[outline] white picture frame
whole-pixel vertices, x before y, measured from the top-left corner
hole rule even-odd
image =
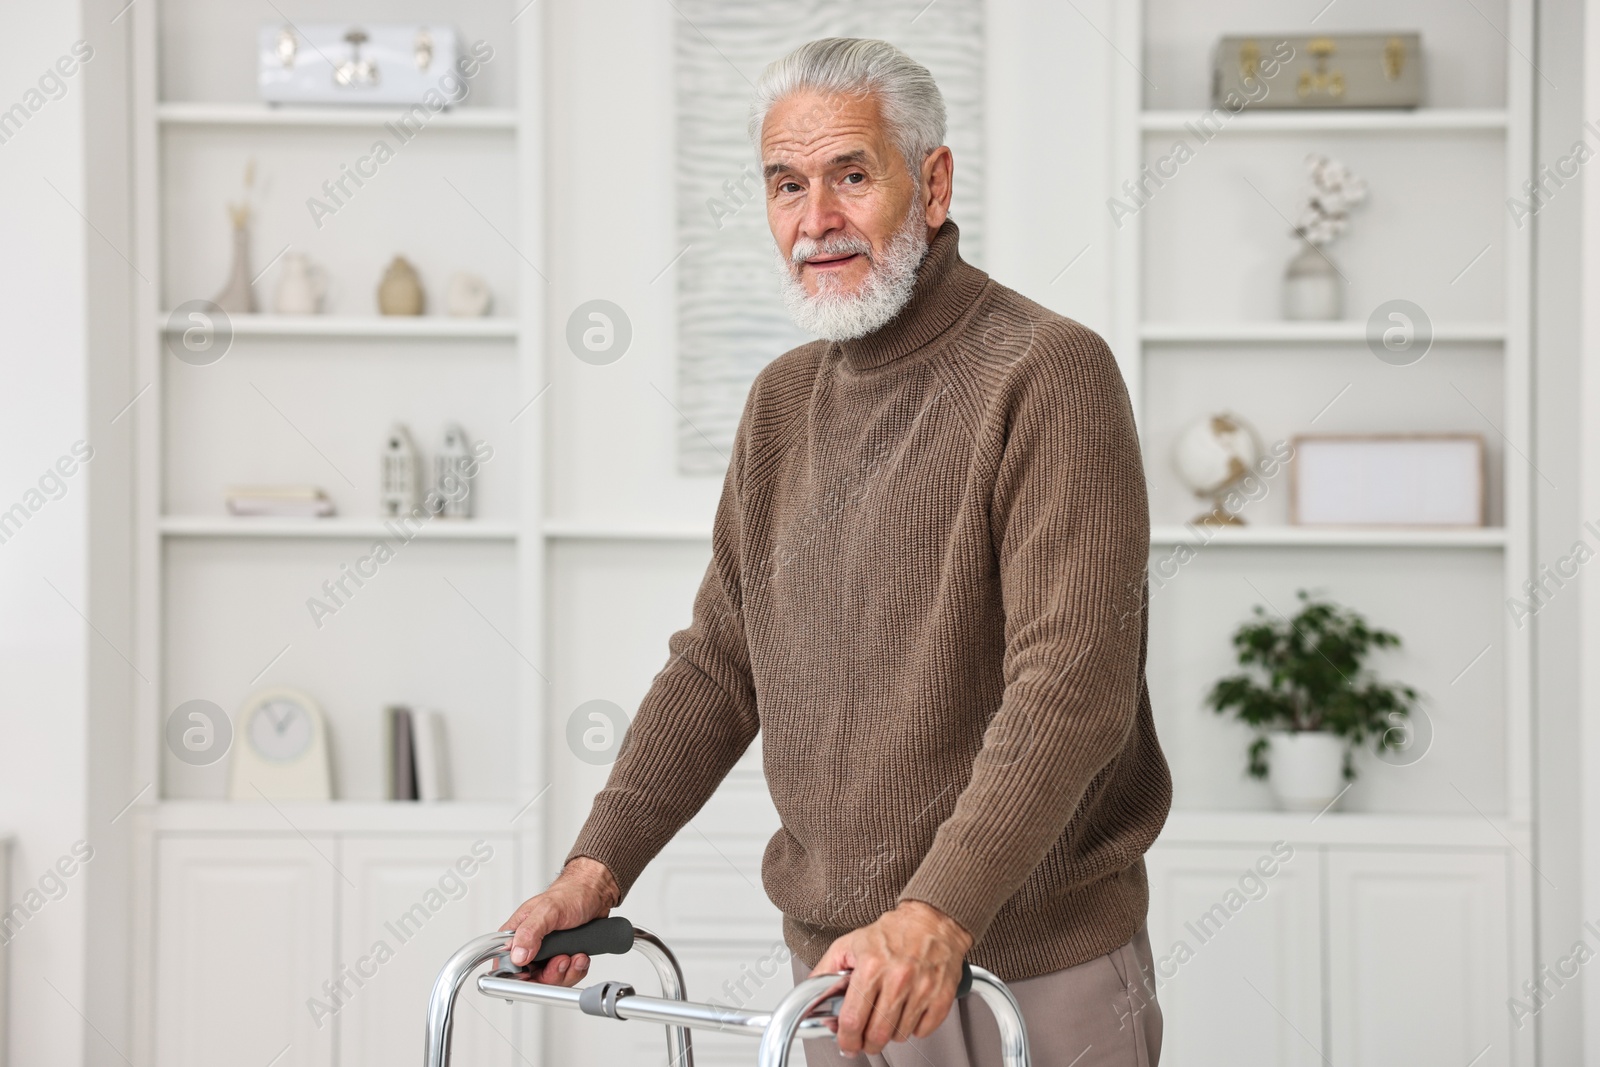
[[[1485,441],[1479,434],[1359,434],[1355,435],[1303,435],[1295,437],[1291,472],[1291,524],[1304,526],[1439,527],[1481,527],[1486,523],[1487,506]]]

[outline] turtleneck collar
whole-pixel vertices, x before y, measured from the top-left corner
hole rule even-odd
[[[988,280],[987,274],[962,260],[959,254],[959,229],[952,219],[947,218],[931,241],[927,252],[918,268],[912,294],[905,306],[887,323],[876,331],[855,339],[835,343],[844,363],[853,370],[866,370],[882,366],[923,348],[955,323],[978,296]]]

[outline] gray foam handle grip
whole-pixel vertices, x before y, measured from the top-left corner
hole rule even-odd
[[[597,919],[570,930],[552,931],[543,940],[532,962],[542,962],[556,956],[582,953],[587,955],[624,954],[631,950],[634,942],[634,928],[628,919],[618,916]]]

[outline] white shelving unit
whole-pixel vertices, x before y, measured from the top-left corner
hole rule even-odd
[[[1288,228],[1280,216],[1299,181],[1299,157],[1329,135],[1322,149],[1336,156],[1355,155],[1375,168],[1404,145],[1408,161],[1421,144],[1501,168],[1499,186],[1468,205],[1491,229],[1491,248],[1473,247],[1447,266],[1429,261],[1431,237],[1419,229],[1408,250],[1413,273],[1439,276],[1430,361],[1449,361],[1484,349],[1498,356],[1498,408],[1475,410],[1447,389],[1430,402],[1460,429],[1483,433],[1498,465],[1497,513],[1484,528],[1440,530],[1314,529],[1259,521],[1206,538],[1158,511],[1153,517],[1152,546],[1226,546],[1233,567],[1252,549],[1268,553],[1286,549],[1338,552],[1340,569],[1362,566],[1352,551],[1373,549],[1375,565],[1395,565],[1386,550],[1407,548],[1407,566],[1458,566],[1464,549],[1493,550],[1481,567],[1494,567],[1502,595],[1483,605],[1500,637],[1494,644],[1506,679],[1497,710],[1504,722],[1503,796],[1494,804],[1513,824],[1526,825],[1530,812],[1528,632],[1509,623],[1504,598],[1515,597],[1528,566],[1530,477],[1528,435],[1528,235],[1508,220],[1504,205],[1528,177],[1532,113],[1531,70],[1516,57],[1527,52],[1532,17],[1525,0],[1508,0],[1505,35],[1486,26],[1476,40],[1505,54],[1506,83],[1500,106],[1431,106],[1413,111],[1279,110],[1210,115],[1219,131],[1198,146],[1194,160],[1158,186],[1148,182],[1149,200],[1124,221],[1114,262],[1119,300],[1114,341],[1146,440],[1146,458],[1153,483],[1168,478],[1161,442],[1151,436],[1210,412],[1172,408],[1187,398],[1181,386],[1156,391],[1150,368],[1157,358],[1162,374],[1197,374],[1224,355],[1229,373],[1260,381],[1304,372],[1292,369],[1315,359],[1336,386],[1362,381],[1373,394],[1405,384],[1366,350],[1366,307],[1348,307],[1347,319],[1329,322],[1274,321],[1259,314],[1272,300],[1222,287],[1206,301],[1206,319],[1154,316],[1147,310],[1180,304],[1165,287],[1184,281],[1199,293],[1242,272],[1245,256],[1226,248],[1221,266],[1192,245],[1195,230],[1184,230],[1181,246],[1167,235],[1178,216],[1193,225],[1195,187],[1229,200],[1213,202],[1212,215],[1249,218],[1267,234]],[[1183,80],[1169,70],[1151,69],[1148,79],[1125,63],[1118,75],[1118,171],[1135,176],[1211,112],[1209,100],[1195,98],[1189,108],[1144,109],[1146,96]],[[1332,250],[1358,282],[1409,233]],[[1128,56],[1146,55],[1144,12],[1168,0],[1148,0],[1127,10],[1118,24],[1117,47]],[[1505,314],[1479,319],[1487,301],[1455,292],[1451,286],[1472,266],[1501,274],[1494,290],[1475,278]],[[1388,171],[1389,185],[1374,187],[1373,204],[1383,201],[1390,223],[1405,212],[1404,196],[1430,197],[1426,184],[1406,185]],[[1289,424],[1291,432],[1338,432],[1341,426],[1312,407]],[[1415,425],[1402,420],[1376,424],[1356,421],[1348,432],[1405,432]],[[1190,273],[1149,262],[1154,255],[1189,256]],[[1416,0],[1418,23],[1444,17],[1429,0]],[[1247,25],[1256,14],[1245,0],[1237,0],[1239,21]],[[1358,212],[1351,220],[1352,234],[1375,224]],[[1183,58],[1204,64],[1203,51]],[[1152,412],[1153,394],[1166,406]],[[1273,396],[1268,385],[1253,396]]]
[[[1176,808],[1151,858],[1152,939],[1182,935],[1202,884],[1219,893],[1232,868],[1263,841],[1281,839],[1314,846],[1300,884],[1289,883],[1266,940],[1231,963],[1253,973],[1277,1013],[1251,1029],[1296,1026],[1272,1062],[1382,1062],[1368,1047],[1381,1030],[1378,986],[1401,979],[1380,940],[1348,926],[1385,900],[1418,931],[1459,902],[1469,921],[1470,955],[1450,964],[1452,1001],[1433,1002],[1469,1059],[1498,1064],[1533,1063],[1531,1028],[1514,1033],[1490,1016],[1531,969],[1537,874],[1532,868],[1530,628],[1515,626],[1505,607],[1530,569],[1530,442],[1529,235],[1508,220],[1505,204],[1531,175],[1533,3],[1504,0],[1469,27],[1434,0],[1360,11],[1336,9],[1315,26],[1289,31],[1281,12],[1250,0],[1193,8],[1171,0],[1117,6],[1116,69],[1114,174],[1130,177],[1113,257],[1116,311],[1111,340],[1130,386],[1152,485],[1171,485],[1165,458],[1175,429],[1224,407],[1272,428],[1264,436],[1454,429],[1482,433],[1492,456],[1490,526],[1465,530],[1303,529],[1244,515],[1251,525],[1208,531],[1182,525],[1178,492],[1154,493],[1150,687],[1177,784]],[[1226,768],[1242,765],[1244,730],[1231,732],[1202,704],[1205,687],[1232,663],[1196,645],[1208,627],[1219,650],[1251,604],[1291,613],[1294,587],[1313,586],[1400,634],[1414,652],[1393,671],[1424,690],[1434,739],[1425,759],[1398,769],[1369,762],[1355,788],[1371,790],[1357,810],[1305,817],[1225,811],[1194,796],[1225,792]],[[1421,28],[1424,50],[1441,52],[1427,107],[1414,111],[1292,110],[1213,114],[1203,78],[1215,35],[1254,26],[1299,37],[1385,28]],[[1276,262],[1286,262],[1302,157],[1314,150],[1342,159],[1370,180],[1373,198],[1331,253],[1348,278],[1345,321],[1275,322]],[[1391,368],[1367,351],[1367,313],[1389,297],[1421,302],[1433,320],[1433,349],[1415,367]],[[1203,1044],[1213,1028],[1238,1027],[1251,1010],[1217,1001],[1239,978],[1220,971],[1172,990],[1169,1021]],[[1273,943],[1313,962],[1298,978],[1269,975]],[[1451,81],[1450,64],[1487,76]],[[1280,500],[1262,500],[1268,515],[1287,514]],[[1173,167],[1179,142],[1193,152]],[[1157,181],[1146,167],[1167,157]],[[1288,493],[1285,475],[1267,493]]]
[[[212,49],[252,37],[260,12],[197,0],[152,0],[135,6],[135,262],[153,286],[138,334],[137,487],[135,661],[156,671],[138,692],[135,768],[151,787],[132,813],[141,828],[133,995],[136,1067],[189,1067],[217,1056],[166,1056],[154,1030],[160,999],[173,1028],[223,1029],[228,1016],[172,995],[171,977],[202,973],[161,941],[163,921],[199,922],[168,876],[197,870],[195,885],[237,885],[263,870],[292,877],[269,917],[296,931],[295,893],[340,900],[319,922],[356,932],[371,886],[418,894],[465,843],[481,837],[513,851],[520,890],[549,877],[546,819],[579,817],[604,768],[552,762],[565,712],[592,696],[627,701],[659,665],[668,624],[685,616],[708,542],[713,486],[679,476],[661,456],[674,412],[667,362],[634,357],[603,369],[545,355],[546,321],[597,295],[617,298],[640,323],[671,320],[663,266],[677,254],[669,195],[658,190],[629,199],[617,160],[670,155],[671,108],[658,100],[617,101],[607,94],[627,76],[605,63],[670,62],[669,9],[616,48],[601,15],[576,4],[552,19],[595,35],[562,54],[544,50],[541,7],[467,0],[451,15],[498,29],[496,70],[515,69],[514,88],[430,120],[425,134],[327,225],[326,241],[372,259],[350,286],[364,289],[396,250],[382,220],[431,241],[432,292],[448,269],[449,229],[484,225],[479,245],[503,257],[505,312],[491,319],[239,316],[233,349],[217,368],[187,368],[165,353],[168,309],[220,283],[228,201],[247,157],[281,171],[263,226],[281,226],[395,117],[391,110],[265,108],[216,70],[204,99],[163,99],[169,78],[160,55],[165,11],[199,12]],[[1531,73],[1513,61],[1502,98],[1406,113],[1259,113],[1232,117],[1203,158],[1275,159],[1293,171],[1308,142],[1379,155],[1403,149],[1493,166],[1497,248],[1480,262],[1464,248],[1462,293],[1493,271],[1495,296],[1440,307],[1431,364],[1494,360],[1501,403],[1489,408],[1509,445],[1496,460],[1495,526],[1464,531],[1324,530],[1265,523],[1211,532],[1180,525],[1193,512],[1162,504],[1152,531],[1153,561],[1183,546],[1201,547],[1174,584],[1189,599],[1153,611],[1151,673],[1210,669],[1258,584],[1357,577],[1416,614],[1375,620],[1423,646],[1444,693],[1471,691],[1473,717],[1440,718],[1441,748],[1414,772],[1467,789],[1425,802],[1403,781],[1377,798],[1395,809],[1304,815],[1242,810],[1264,802],[1233,782],[1244,748],[1209,712],[1162,734],[1185,787],[1204,775],[1230,803],[1178,804],[1160,844],[1170,878],[1152,897],[1198,883],[1206,904],[1222,898],[1269,841],[1307,843],[1318,857],[1298,870],[1314,893],[1386,884],[1348,866],[1350,856],[1437,859],[1444,851],[1503,860],[1517,947],[1506,973],[1531,977],[1529,955],[1529,642],[1502,611],[1528,566],[1530,474],[1505,457],[1528,444],[1528,238],[1504,222],[1503,198],[1528,176]],[[329,520],[239,520],[211,512],[221,500],[184,498],[171,475],[214,446],[220,463],[264,463],[293,449],[305,480],[335,478],[306,447],[407,406],[431,420],[447,417],[442,385],[470,372],[487,414],[466,428],[493,437],[507,469],[492,519],[428,525],[403,558],[409,614],[368,633],[344,614],[301,642],[256,640],[265,607],[296,603],[384,531],[370,492]],[[239,805],[224,801],[221,780],[172,763],[162,739],[165,717],[182,698],[228,699],[201,684],[236,661],[243,691],[319,669],[348,681],[360,699],[332,710],[342,780],[373,752],[358,741],[391,678],[437,686],[441,705],[486,662],[499,665],[474,713],[486,726],[455,752],[457,770],[493,784],[475,800],[435,805],[384,803],[374,788],[329,804]],[[1151,408],[1163,375],[1197,374],[1218,358],[1259,378],[1321,367],[1336,388],[1367,365],[1364,322],[1273,323],[1227,290],[1159,315],[1151,295],[1173,296],[1170,279],[1150,284],[1144,243],[1191,181],[1188,174],[1115,233],[1112,345],[1124,367],[1153,468],[1162,460],[1156,425],[1196,412]],[[775,928],[757,875],[765,834],[752,827],[765,787],[754,759],[734,772],[672,865],[659,863],[630,902],[676,916],[696,946],[725,947],[730,914],[753,946]],[[1166,100],[1146,111],[1144,12],[1153,0],[1101,11],[1121,60],[1112,58],[1113,174],[1129,176],[1206,109],[1202,100]],[[329,945],[314,967],[279,984],[291,994],[247,1007],[297,1017],[339,953]],[[505,1031],[524,1058],[491,1034],[484,1063],[541,1062],[539,1018],[524,1012]],[[1531,54],[1531,4],[1510,0],[1504,53]],[[361,1049],[320,1036],[306,1062],[354,1067]],[[551,120],[551,166],[544,159],[546,62],[568,92]],[[1470,625],[1486,635],[1462,655],[1428,630]],[[1203,18],[1259,22],[1264,5],[1230,0]],[[1198,289],[1237,272],[1238,261],[1176,275]],[[544,258],[546,220],[569,264],[559,273]],[[1249,205],[1268,227],[1272,214],[1242,186],[1222,206]],[[258,231],[255,253],[264,264],[289,237]],[[252,384],[297,424],[301,437],[271,420]],[[1468,744],[1485,715],[1504,727],[1486,747]],[[376,439],[347,465],[358,482],[376,460]],[[511,889],[473,890],[474,907],[492,912]],[[397,634],[418,634],[436,647],[384,651]],[[1214,857],[1197,881],[1181,866],[1197,851]],[[644,519],[597,519],[619,498]],[[560,407],[530,403],[556,381]],[[253,868],[250,847],[264,841],[275,851]],[[1277,882],[1271,908],[1302,891]],[[1161,715],[1183,703],[1168,690],[1156,701]],[[439,650],[469,626],[478,638]],[[1342,407],[1314,427],[1338,429]]]
[[[219,376],[204,381],[165,351],[177,331],[168,308],[210,292],[193,288],[192,260],[226,237],[224,203],[240,196],[237,185],[216,187],[203,205],[175,201],[170,191],[224,161],[252,159],[265,177],[253,227],[259,302],[268,304],[276,249],[332,239],[329,249],[373,246],[374,278],[396,233],[429,249],[431,233],[460,225],[413,212],[403,219],[381,214],[314,227],[298,209],[306,194],[318,195],[326,164],[303,154],[308,143],[339,156],[363,149],[405,110],[399,107],[272,106],[236,100],[160,100],[164,7],[190,17],[182,0],[133,12],[138,19],[136,177],[141,272],[159,282],[145,316],[139,375],[151,385],[132,409],[138,433],[140,644],[163,678],[144,696],[140,775],[160,783],[153,803],[200,801],[219,795],[220,778],[195,775],[164,753],[160,727],[175,698],[170,677],[223,650],[174,649],[167,641],[193,603],[180,576],[195,567],[249,566],[269,557],[289,575],[325,568],[318,544],[398,539],[380,518],[360,513],[375,506],[376,436],[370,454],[324,465],[317,452],[352,413],[386,426],[382,406],[402,402],[438,425],[460,414],[429,399],[466,351],[496,360],[472,364],[499,396],[536,395],[545,383],[539,337],[543,282],[532,265],[541,237],[538,88],[535,66],[526,67],[490,106],[463,105],[429,117],[424,129],[377,182],[448,207],[454,193],[433,182],[432,166],[451,178],[451,154],[463,151],[466,170],[481,170],[485,152],[503,173],[519,173],[511,203],[457,196],[456,215],[476,220],[514,285],[498,285],[495,317],[252,314],[230,316],[233,343],[219,370],[238,365],[243,392]],[[321,480],[346,496],[338,517],[325,519],[243,519],[172,504],[167,472],[174,455],[217,454],[214,469],[239,468],[238,482],[254,481],[249,437],[215,439],[251,417],[216,419],[210,405],[249,403],[253,391],[278,408],[284,432],[302,439],[302,481]],[[428,522],[415,535],[448,573],[451,552],[476,553],[460,559],[504,570],[515,605],[520,643],[538,648],[542,614],[541,417],[534,411],[514,423],[482,416],[466,421],[468,432],[492,438],[498,454],[512,457],[515,485],[502,474],[499,497],[515,499],[514,517]],[[498,789],[507,801],[538,788],[538,686],[519,683],[500,702],[504,732],[518,741],[501,749]],[[510,67],[518,53],[538,57],[539,19],[495,19],[497,62]],[[331,404],[290,415],[296,398],[326,389],[350,393],[344,413]],[[445,268],[420,260],[431,303],[437,302]],[[362,378],[373,359],[397,370],[394,382]],[[336,739],[352,725],[341,719],[360,710],[329,708]],[[380,756],[335,744],[336,762]],[[457,761],[470,766],[496,753],[457,751]],[[371,780],[335,766],[335,781]],[[505,546],[511,553],[485,557],[477,546]],[[217,693],[224,708],[237,703],[239,693]],[[223,628],[205,640],[238,640]],[[358,293],[367,279],[342,279]],[[374,676],[373,708],[384,702]],[[457,173],[455,189],[471,186]],[[350,802],[378,802],[368,794]]]
[[[391,1063],[411,1034],[360,1021],[405,1015],[452,943],[501,920],[513,896],[542,878],[547,778],[544,744],[544,412],[523,402],[548,386],[543,349],[543,20],[499,0],[465,0],[448,13],[467,43],[480,36],[494,45],[493,74],[479,79],[471,98],[395,142],[389,127],[402,107],[269,107],[252,101],[258,9],[206,0],[155,0],[130,8],[135,263],[150,285],[138,325],[134,375],[145,387],[126,415],[135,422],[135,646],[129,657],[154,669],[136,694],[135,779],[151,783],[129,814],[137,829],[132,1062],[138,1065],[213,1063],[219,1054],[274,1059],[263,1032],[294,1035],[281,1063]],[[335,801],[258,804],[226,801],[227,761],[198,768],[174,759],[164,739],[168,714],[185,699],[208,698],[232,714],[247,694],[271,685],[304,688],[321,702],[332,736]],[[268,308],[278,255],[292,245],[326,267],[336,283],[328,316],[236,315],[226,356],[208,367],[185,365],[169,353],[171,307],[215,293],[227,271],[227,202],[238,201],[246,162],[260,178],[251,191],[256,298]],[[427,461],[442,426],[455,421],[496,450],[480,476],[480,519],[428,521],[405,539],[378,517],[377,473],[383,432],[394,419],[411,424]],[[434,946],[420,949],[357,1008],[325,1027],[306,1027],[305,997],[367,947],[366,938],[477,847],[494,849],[493,880],[429,928]],[[246,998],[208,992],[207,1008],[171,1012],[205,953],[227,950],[228,932],[195,911],[227,912],[218,885],[264,894],[280,883],[289,892],[252,922],[282,940]],[[427,804],[385,801],[381,709],[395,702],[444,710],[457,801]],[[325,519],[245,519],[220,514],[222,499],[205,487],[227,483],[320,482],[338,499],[340,515]],[[488,1006],[490,1022],[466,1019],[466,1056],[505,1067],[538,1052],[540,1020]],[[381,539],[397,554],[338,618],[318,630],[296,605]],[[394,254],[405,254],[422,273],[430,314],[407,319],[367,313],[380,272]],[[437,313],[449,272],[479,271],[495,291],[494,316],[467,320]],[[365,186],[348,185],[330,217],[305,208],[386,136],[399,150]],[[191,44],[220,59],[192,63]],[[329,9],[327,20],[362,15]]]

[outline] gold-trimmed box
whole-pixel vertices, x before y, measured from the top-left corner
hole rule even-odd
[[[1266,34],[1222,37],[1213,52],[1212,104],[1233,109],[1412,108],[1422,106],[1423,72],[1420,32],[1398,32],[1310,36]]]

